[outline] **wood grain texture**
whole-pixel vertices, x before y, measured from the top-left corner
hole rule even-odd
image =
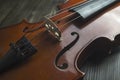
[[[26,19],[30,22],[39,22],[43,16],[47,15],[49,12],[50,14],[50,12],[53,7],[54,6],[55,6],[58,1],[51,0],[47,1],[49,0],[35,0],[37,1],[31,0],[0,0],[0,26],[3,27],[11,24],[15,24],[18,23],[24,19]]]
[[[4,27],[8,25],[19,23],[21,21],[25,18],[30,22],[34,23],[35,22],[39,22],[42,18],[42,17],[51,12],[51,11],[58,2],[61,2],[61,0],[0,0],[0,27]],[[112,54],[110,55],[104,55],[101,53],[100,53],[95,56],[90,57],[81,68],[86,74],[83,80],[119,80],[120,78],[120,47],[117,47],[112,49]]]

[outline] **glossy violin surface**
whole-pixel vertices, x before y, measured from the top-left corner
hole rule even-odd
[[[18,24],[8,27],[0,29],[0,37],[2,37],[0,43],[0,53],[2,56],[0,62],[0,71],[1,73],[5,71],[10,67],[14,65],[19,62],[26,61],[19,67],[15,68],[4,73],[0,76],[0,80],[59,80],[57,79],[64,80],[77,80],[82,78],[85,74],[84,72],[80,71],[80,68],[82,64],[87,58],[89,56],[95,52],[97,53],[97,52],[101,51],[106,53],[106,52],[110,53],[111,47],[113,47],[119,45],[120,38],[119,33],[120,35],[120,4],[118,0],[100,0],[96,1],[96,0],[91,1],[81,0],[69,0],[63,4],[60,4],[59,7],[60,10],[54,15],[52,16],[45,16],[43,21],[36,23],[29,23],[25,20]]]

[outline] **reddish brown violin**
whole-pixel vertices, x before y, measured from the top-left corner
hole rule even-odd
[[[0,29],[0,54],[2,55],[0,61],[0,80],[75,80],[80,79],[84,76],[84,72],[80,71],[81,64],[85,61],[88,56],[95,52],[108,52],[110,53],[111,48],[115,46],[119,45],[120,41],[120,13],[119,0],[88,0],[90,1],[82,0],[70,0],[65,3],[61,5],[59,5],[59,9],[60,9],[55,15],[51,16],[45,16],[43,21],[42,21],[38,23],[29,23],[25,20],[18,24],[10,26],[10,27]],[[20,65],[16,67],[13,67],[17,65]],[[9,68],[13,68],[9,70],[8,71]],[[22,63],[21,65],[18,63]]]

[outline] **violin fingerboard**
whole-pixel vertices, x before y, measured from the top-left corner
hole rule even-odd
[[[82,18],[83,16],[83,19],[85,19],[93,15],[103,9],[107,7],[116,2],[118,1],[116,0],[91,0],[89,1],[88,1],[84,3],[83,4],[78,6],[74,8],[73,7],[73,11],[77,12]]]

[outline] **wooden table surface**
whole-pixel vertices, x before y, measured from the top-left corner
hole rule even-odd
[[[21,22],[24,18],[28,20],[28,21],[32,23],[37,22],[39,22],[42,18],[42,17],[51,12],[51,10],[53,10],[57,3],[62,2],[61,0],[0,0],[0,27],[4,27],[8,25],[15,24]],[[120,47],[115,47],[117,48],[112,49],[112,54],[110,55],[105,56],[100,54],[92,57],[87,60],[82,67],[81,70],[85,72],[86,74],[83,80],[120,80]]]

